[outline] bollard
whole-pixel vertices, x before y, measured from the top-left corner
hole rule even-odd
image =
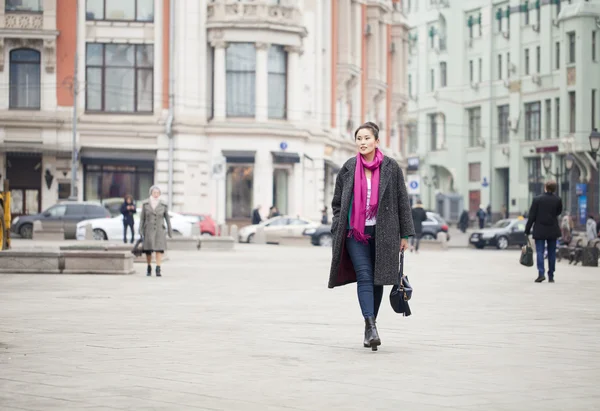
[[[265,231],[263,226],[258,226],[260,227],[257,227],[253,242],[257,244],[266,244],[266,236]]]
[[[90,224],[86,224],[85,227],[85,240],[94,240],[93,233],[92,225]]]
[[[445,250],[449,249],[448,248],[448,240],[447,233],[443,232],[441,232],[437,234],[437,241],[441,242],[441,248]]]
[[[239,229],[238,231],[238,226],[234,224],[230,228],[230,237],[231,237],[235,240],[233,241],[238,241],[238,235]]]

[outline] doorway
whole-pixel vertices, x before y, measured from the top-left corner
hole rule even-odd
[[[23,215],[32,215],[40,213],[41,209],[42,159],[41,155],[11,154],[7,154],[6,160],[7,178],[10,182],[11,200],[11,210],[12,218]]]

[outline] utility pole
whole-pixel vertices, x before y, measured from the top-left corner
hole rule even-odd
[[[77,139],[77,120],[78,82],[78,38],[79,16],[79,0],[75,0],[76,27],[75,38],[74,70],[73,79],[73,103],[72,126],[72,153],[71,176],[71,188],[69,200],[73,201],[77,201],[77,164],[78,160]]]

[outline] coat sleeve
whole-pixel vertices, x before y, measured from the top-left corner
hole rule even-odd
[[[131,212],[132,214],[136,214],[137,212],[137,208],[135,204],[133,202],[132,204],[134,207],[132,211]]]
[[[528,214],[528,219],[525,230],[525,235],[529,235],[531,231],[531,229],[536,219],[537,215],[538,207],[538,203],[537,198],[535,198],[532,203]]]
[[[169,237],[172,238],[173,234],[172,232],[172,228],[168,211],[168,207],[165,205],[164,219],[165,219],[167,227],[167,232]]]
[[[144,234],[143,229],[145,222],[145,208],[144,204],[142,204],[140,217],[139,226],[139,233],[142,238]]]
[[[339,223],[340,218],[341,206],[341,201],[343,190],[343,182],[340,174],[337,175],[333,198],[331,203],[332,207],[333,216],[332,217],[332,223],[331,232],[335,235],[335,229]]]
[[[128,209],[127,211],[127,203],[124,202],[121,206],[120,211],[123,216],[126,217]]]
[[[397,190],[398,196],[398,207],[400,230],[400,237],[406,237],[415,235],[414,223],[413,222],[409,199],[405,182],[402,170],[398,166],[398,173],[397,182],[398,186]]]

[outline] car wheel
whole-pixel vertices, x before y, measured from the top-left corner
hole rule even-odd
[[[332,236],[329,234],[321,234],[318,239],[319,245],[325,247],[331,247],[332,245]]]
[[[93,232],[93,239],[99,241],[109,240],[108,239],[106,233],[101,229],[94,229]]]
[[[503,250],[508,248],[509,243],[507,237],[503,236],[502,236],[497,239],[497,248]]]
[[[19,230],[19,235],[23,238],[27,239],[31,239],[33,236],[33,226],[30,224],[25,224],[21,226]]]
[[[485,246],[483,245],[477,245],[475,246],[476,248],[481,250],[485,248]]]
[[[255,239],[254,236],[255,236],[254,234],[250,234],[247,239],[247,243],[255,243]]]
[[[421,239],[424,240],[436,240],[436,236],[435,238],[434,235],[430,233],[426,233],[424,234],[423,234]]]

